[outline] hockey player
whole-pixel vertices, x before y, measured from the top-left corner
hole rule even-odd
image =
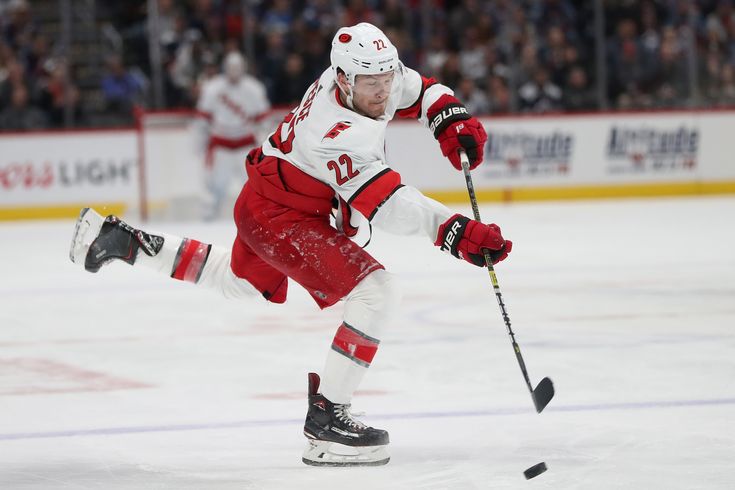
[[[488,225],[457,214],[408,185],[389,167],[384,150],[385,127],[393,117],[416,118],[437,137],[442,151],[454,167],[461,168],[458,151],[465,150],[473,168],[481,162],[487,136],[480,122],[469,114],[450,89],[403,66],[391,41],[376,27],[363,23],[339,29],[333,40],[330,66],[310,88],[299,103],[261,146],[248,153],[246,166],[249,177],[234,207],[237,235],[231,251],[192,239],[149,233],[132,228],[112,215],[104,219],[90,210],[83,210],[72,243],[71,259],[93,272],[112,259],[154,268],[175,278],[215,288],[230,297],[261,296],[273,303],[285,302],[289,278],[304,286],[322,309],[344,300],[343,320],[332,341],[321,378],[313,372],[308,377],[308,410],[303,432],[310,441],[302,460],[311,465],[378,465],[388,463],[388,432],[361,423],[350,412],[352,397],[377,352],[382,332],[398,306],[400,294],[394,279],[375,258],[350,239],[374,226],[395,234],[426,236],[435,246],[477,266],[485,265],[481,250],[488,249],[494,263],[503,260],[511,250],[512,242],[504,240],[497,225]],[[336,210],[335,226],[329,225],[333,206]]]
[[[207,219],[214,219],[220,214],[223,203],[233,183],[241,186],[245,180],[242,164],[244,156],[255,144],[260,121],[270,108],[265,89],[262,83],[253,77],[246,74],[246,62],[239,52],[231,52],[225,58],[223,64],[223,74],[214,77],[204,83],[197,105],[198,118],[195,129],[199,133],[197,139],[204,148],[207,179],[207,187],[211,194],[212,203],[206,215]]]

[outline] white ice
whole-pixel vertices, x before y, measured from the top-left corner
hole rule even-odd
[[[426,240],[397,238],[377,231],[369,250],[400,278],[405,294],[401,312],[386,332],[378,356],[354,402],[355,410],[367,412],[364,421],[390,431],[392,461],[384,468],[318,469],[301,464],[307,371],[320,370],[341,314],[340,306],[320,312],[302,289],[292,283],[286,305],[227,301],[210,292],[119,263],[88,274],[67,259],[72,221],[0,224],[0,489],[494,489],[517,488],[590,489],[735,489],[735,197],[492,205],[482,207],[484,221],[496,221],[515,245],[509,259],[497,267],[500,284],[533,383],[548,375],[555,381],[557,394],[543,414],[536,414],[523,381],[485,271],[442,254]],[[229,245],[234,235],[233,224],[155,223],[152,228]],[[550,470],[527,482],[522,471],[543,460]]]

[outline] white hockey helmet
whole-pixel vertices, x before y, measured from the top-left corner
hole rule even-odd
[[[240,80],[245,73],[247,68],[247,63],[244,57],[238,51],[233,51],[226,55],[223,62],[223,70],[228,79],[234,82]]]
[[[356,75],[374,75],[386,73],[396,70],[399,66],[399,59],[397,50],[384,33],[378,28],[371,24],[363,22],[351,27],[343,27],[338,30],[333,39],[330,57],[332,69],[336,79],[338,67],[345,73],[349,85],[354,86]]]

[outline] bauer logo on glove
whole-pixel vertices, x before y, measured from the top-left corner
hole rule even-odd
[[[450,123],[457,120],[467,119],[471,117],[464,106],[457,104],[452,106],[448,105],[443,110],[433,117],[429,126],[429,129],[436,134],[438,129],[441,131],[446,128],[441,124],[445,122]]]
[[[440,144],[442,154],[449,159],[452,165],[459,170],[462,169],[458,154],[459,149],[463,149],[467,154],[470,164],[470,169],[474,169],[482,161],[484,146],[487,140],[487,135],[480,121],[476,118],[470,115],[460,101],[453,96],[444,93],[427,111],[427,116],[430,122],[429,127]]]

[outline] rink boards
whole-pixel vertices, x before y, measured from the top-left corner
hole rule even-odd
[[[729,156],[735,153],[735,142],[728,129],[735,121],[735,111],[723,110],[540,116],[508,116],[482,119],[489,135],[483,164],[473,174],[480,201],[517,201],[551,199],[735,193],[735,168]],[[132,129],[63,131],[0,134],[0,219],[73,217],[82,205],[94,205],[118,213],[147,207],[163,207],[203,193],[203,158],[187,123],[168,127],[155,127],[143,132]],[[465,202],[464,180],[441,155],[438,144],[425,128],[411,121],[398,121],[387,128],[386,151],[389,165],[402,174],[403,181],[444,202]]]

